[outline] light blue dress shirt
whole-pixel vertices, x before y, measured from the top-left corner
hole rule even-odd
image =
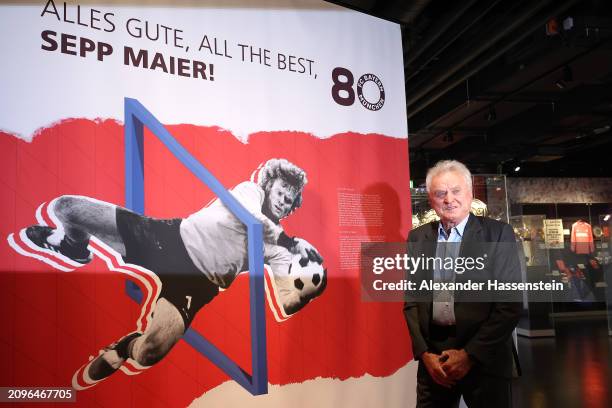
[[[451,258],[456,259],[459,255],[459,251],[463,236],[465,227],[469,218],[469,214],[465,219],[456,226],[452,228],[449,235],[444,229],[441,222],[439,223],[437,244],[436,249],[436,258],[440,259]],[[435,324],[443,326],[455,325],[456,321],[454,311],[454,295],[453,291],[438,290],[433,292],[433,302],[432,319]],[[433,282],[455,282],[455,274],[454,270],[441,267],[440,262],[435,262]]]

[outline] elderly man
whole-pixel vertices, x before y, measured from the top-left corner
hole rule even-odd
[[[216,296],[221,288],[228,288],[239,273],[248,269],[247,228],[218,199],[185,219],[156,219],[145,217],[113,204],[81,196],[61,196],[48,205],[48,220],[56,226],[34,225],[8,237],[12,247],[23,255],[33,257],[65,271],[88,264],[92,258],[91,247],[99,254],[109,253],[125,262],[115,270],[142,277],[147,292],[145,298],[153,300],[142,304],[150,318],[144,328],[128,335],[100,351],[99,355],[79,369],[73,378],[73,386],[77,389],[89,388],[112,374],[129,360],[128,374],[136,374],[160,361],[180,339],[199,310]],[[310,261],[321,264],[323,260],[317,250],[305,240],[287,236],[278,222],[302,205],[302,191],[307,181],[305,171],[284,159],[271,159],[259,170],[257,182],[243,182],[231,190],[232,195],[264,225],[264,262],[269,265],[279,290],[280,302],[286,315],[294,314],[323,291],[326,285],[326,275],[316,277],[314,293],[306,293],[295,285],[297,270],[288,278],[293,256],[300,254],[302,263]]]
[[[408,299],[403,309],[411,337],[414,358],[419,361],[417,380],[417,407],[457,407],[462,394],[469,407],[511,407],[511,382],[513,360],[511,335],[520,315],[520,303],[493,301],[472,302],[452,291],[434,291],[429,299]],[[496,276],[501,275],[510,276],[519,271],[518,258],[512,250],[515,240],[512,228],[507,224],[492,219],[470,215],[470,208],[473,197],[471,173],[461,162],[448,160],[439,162],[427,172],[426,185],[430,203],[441,220],[426,224],[412,231],[409,237],[409,252],[439,258],[466,256],[467,247],[494,245],[499,249],[494,259],[487,260],[487,273]],[[463,273],[456,270],[447,275],[441,266],[434,266],[432,270],[421,271],[422,278],[440,282],[464,278]]]

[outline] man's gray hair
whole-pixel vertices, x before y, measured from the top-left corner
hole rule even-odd
[[[456,160],[443,160],[438,162],[432,167],[428,171],[426,177],[426,188],[428,192],[430,192],[431,184],[433,178],[441,174],[449,172],[454,172],[458,173],[464,177],[469,188],[472,192],[472,177],[471,173],[467,167],[462,163]]]

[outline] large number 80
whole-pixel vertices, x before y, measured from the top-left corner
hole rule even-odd
[[[363,107],[371,111],[377,111],[381,109],[385,102],[385,92],[382,82],[377,75],[369,73],[363,75],[357,80],[356,91],[354,89],[355,80],[351,71],[342,67],[335,67],[332,72],[333,85],[331,93],[334,101],[341,106],[351,106],[355,102],[356,96]],[[363,92],[364,85],[371,81],[377,88],[379,92],[378,100],[374,102],[367,99]]]
[[[353,74],[347,68],[337,67],[332,70],[332,77],[334,84],[331,91],[334,101],[340,105],[345,106],[351,106],[355,100],[355,93],[353,88],[354,82]],[[341,96],[341,91],[344,91],[348,94],[345,96]],[[342,76],[346,80],[340,81]]]

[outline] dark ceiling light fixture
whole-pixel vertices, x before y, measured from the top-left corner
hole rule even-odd
[[[573,72],[571,68],[567,65],[566,64],[563,68],[563,73],[562,78],[556,81],[555,84],[559,89],[564,89],[568,86],[568,82],[572,82],[573,80]]]
[[[454,140],[454,136],[452,130],[448,130],[444,136],[443,137],[443,142],[452,143]]]
[[[572,82],[574,78],[573,77],[573,72],[569,65],[565,65],[563,69],[563,79],[568,82]]]
[[[518,173],[521,169],[521,161],[516,159],[510,158],[512,159],[507,159],[502,161],[498,163],[497,168],[497,173],[500,174],[504,174],[504,170],[506,170],[506,174],[513,170],[514,173]]]
[[[546,27],[546,35],[549,36],[554,36],[560,34],[559,23],[557,19],[555,18],[551,18],[546,24],[545,29]]]
[[[486,116],[486,120],[490,122],[494,121],[498,118],[497,117],[496,111],[494,106],[492,106]]]
[[[505,174],[514,173],[519,173],[521,170],[525,161],[526,160],[514,158],[510,158],[500,161],[497,165],[497,174],[504,174],[505,169]]]

